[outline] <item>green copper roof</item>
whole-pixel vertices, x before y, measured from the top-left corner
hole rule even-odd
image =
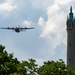
[[[72,20],[73,20],[73,17],[72,6],[70,8],[69,19]]]

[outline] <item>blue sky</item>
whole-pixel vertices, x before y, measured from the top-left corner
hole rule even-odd
[[[35,27],[35,29],[33,30],[28,30],[23,32],[17,33],[11,30],[0,30],[0,44],[4,45],[9,53],[13,53],[14,55],[14,57],[16,57],[20,60],[29,60],[27,59],[32,58],[36,60],[39,65],[40,65],[45,61],[49,60],[53,60],[55,61],[61,59],[63,59],[66,63],[66,59],[67,41],[66,23],[67,15],[69,14],[69,10],[71,5],[73,6],[73,11],[75,14],[75,4],[74,6],[75,1],[73,0],[1,0],[0,3],[0,27],[15,27],[19,25],[22,27]]]

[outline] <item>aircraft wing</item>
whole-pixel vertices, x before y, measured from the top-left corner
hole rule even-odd
[[[26,27],[22,28],[18,28],[21,29],[35,29],[33,28],[29,28]]]
[[[6,29],[10,30],[8,29],[14,30],[16,28],[11,27],[13,28],[8,27],[6,28],[1,27],[1,29]]]

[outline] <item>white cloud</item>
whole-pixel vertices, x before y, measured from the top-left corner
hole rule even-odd
[[[72,0],[69,0],[68,1],[66,0],[66,1],[55,0],[54,4],[51,6],[48,7],[48,9],[47,9],[48,20],[46,21],[44,19],[42,19],[43,21],[41,21],[41,23],[42,25],[41,26],[43,26],[43,29],[41,35],[42,37],[47,37],[47,35],[50,35],[50,34],[61,34],[63,32],[65,27],[62,28],[62,24],[65,24],[65,21],[66,19],[65,19],[66,18],[66,13],[64,11],[62,11],[62,7],[65,7],[62,4],[63,3],[66,6],[66,4],[67,4],[73,1]],[[39,18],[38,24],[40,22],[40,18]],[[60,31],[61,28],[61,31]],[[59,5],[59,4],[61,4]],[[59,36],[61,36],[59,35]],[[60,6],[61,5],[61,6]],[[43,24],[44,24],[44,25]]]
[[[22,24],[27,27],[29,27],[30,26],[32,22],[27,20],[24,20]]]
[[[42,9],[46,10],[47,7],[55,1],[53,0],[43,0],[45,1],[41,0],[32,0],[32,5],[33,9],[40,9],[44,10]]]
[[[41,28],[41,30],[44,29],[45,23],[45,21],[43,17],[40,17],[38,21],[38,24]]]
[[[16,7],[17,6],[13,6],[9,3],[3,2],[5,3],[0,4],[0,11],[6,12],[10,12],[13,11]]]
[[[39,26],[43,28],[41,29],[42,31],[40,35],[40,37],[46,39],[49,45],[50,46],[48,50],[50,51],[46,51],[49,53],[47,53],[48,55],[51,51],[52,53],[51,57],[52,56],[56,53],[56,48],[63,43],[65,46],[66,44],[66,20],[67,16],[66,18],[67,15],[64,8],[64,11],[63,9],[64,7],[67,8],[68,4],[74,0],[67,0],[69,1],[65,0],[67,1],[55,0],[54,4],[49,6],[47,10],[47,21],[44,20],[44,18],[39,18],[38,23],[39,24],[41,24]]]
[[[55,13],[58,12],[60,9],[61,8],[57,5],[59,4],[55,4],[53,5],[48,7],[47,12],[49,18],[49,15],[57,14]]]
[[[38,23],[38,25],[45,25],[45,21],[44,21],[43,17],[40,17]]]
[[[18,6],[14,5],[12,1],[6,0],[6,1],[0,4],[0,16],[5,17],[9,16],[9,14],[13,12],[17,7]]]

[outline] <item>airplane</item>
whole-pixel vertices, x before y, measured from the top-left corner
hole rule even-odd
[[[35,29],[33,28],[22,27],[18,26],[20,27],[9,27],[5,28],[1,27],[1,29],[4,29],[13,30],[18,33],[21,31],[23,31],[29,29]]]

